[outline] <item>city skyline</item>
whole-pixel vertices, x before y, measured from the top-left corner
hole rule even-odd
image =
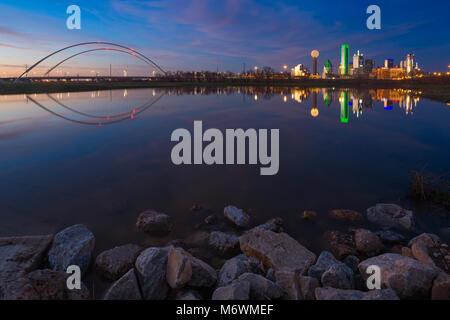
[[[284,64],[291,68],[300,63],[312,70],[311,50],[316,49],[320,52],[319,71],[328,59],[337,68],[340,61],[339,49],[342,43],[348,44],[350,58],[359,50],[364,53],[366,58],[374,60],[381,67],[386,59],[403,60],[408,53],[414,53],[425,71],[444,71],[449,64],[450,44],[444,6],[449,4],[428,4],[424,8],[419,1],[410,1],[408,6],[379,1],[382,12],[382,30],[368,30],[365,23],[368,16],[365,12],[369,2],[347,1],[345,5],[324,0],[298,4],[294,2],[274,3],[263,1],[235,1],[207,2],[199,0],[188,1],[183,5],[176,1],[137,1],[123,2],[114,0],[100,3],[78,1],[82,14],[82,30],[69,30],[65,27],[67,2],[59,2],[55,4],[27,1],[6,1],[0,5],[0,77],[13,76],[24,71],[24,66],[32,64],[48,53],[74,43],[86,41],[115,41],[131,46],[157,61],[166,70],[199,71],[204,70],[241,72],[245,62],[249,69],[254,66],[270,66],[279,72]],[[104,69],[110,65],[136,67],[136,62],[130,58],[101,53],[94,56],[82,57],[67,65],[75,72],[92,69],[91,63]],[[21,21],[17,25],[18,15]]]

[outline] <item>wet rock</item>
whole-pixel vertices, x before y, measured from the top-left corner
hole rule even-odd
[[[383,290],[375,290],[367,292],[360,291],[354,290],[346,290],[331,288],[317,288],[315,291],[316,299],[319,300],[400,300],[396,294],[393,290],[389,289]]]
[[[136,260],[142,250],[140,246],[133,244],[128,244],[126,245],[120,246],[103,252],[96,257],[94,268],[96,273],[107,279],[111,281],[117,280],[130,270],[133,267]]]
[[[241,275],[245,273],[263,274],[264,272],[262,265],[260,261],[256,259],[243,254],[241,254],[227,261],[222,267],[219,272],[218,279],[218,287],[225,286],[230,284]]]
[[[260,275],[249,273],[245,273],[238,278],[239,281],[246,281],[250,283],[250,298],[253,300],[268,300],[279,299],[284,295],[284,291],[282,287]]]
[[[300,215],[303,220],[311,220],[317,217],[317,212],[309,210],[306,210],[302,212],[301,215]]]
[[[406,238],[402,235],[398,233],[391,230],[382,230],[376,232],[377,236],[380,238],[382,242],[390,244],[397,244],[406,241]]]
[[[137,259],[135,265],[138,280],[142,290],[144,300],[162,300],[166,298],[168,293],[169,288],[166,279],[167,262],[170,248],[148,248],[141,253]]]
[[[363,256],[368,257],[372,257],[381,253],[384,251],[384,246],[382,242],[378,236],[374,233],[368,230],[364,229],[359,229],[355,231],[355,242],[356,248]]]
[[[54,270],[60,270],[65,272],[70,265],[76,265],[80,267],[82,274],[86,272],[90,264],[91,259],[95,244],[95,238],[92,232],[85,226],[79,224],[66,228],[55,235],[53,242],[48,254],[48,258],[49,266]]]
[[[168,283],[171,288],[175,289],[184,287],[191,279],[192,275],[192,268],[191,261],[187,253],[183,249],[179,248],[170,248],[169,252],[167,264],[166,278]]]
[[[354,235],[345,233],[338,231],[329,231],[324,234],[325,240],[329,248],[334,255],[339,259],[343,259],[349,255],[356,255],[357,253],[356,246],[354,240]]]
[[[215,290],[212,296],[212,300],[249,300],[250,298],[250,282],[246,281],[235,280],[229,285],[224,287],[220,287]]]
[[[378,204],[375,206],[367,209],[367,217],[370,222],[383,226],[388,227],[400,229],[410,232],[414,231],[414,215],[412,211],[406,210],[397,205],[393,204]]]
[[[444,272],[440,272],[438,276],[436,278],[433,283],[432,290],[432,300],[450,300],[450,275]]]
[[[246,233],[239,238],[240,245],[242,252],[261,261],[265,268],[268,269],[272,268],[276,271],[283,270],[298,272],[300,274],[304,274],[315,261],[316,255],[304,247],[295,240],[285,233],[275,233],[271,231],[259,230],[254,230]]]
[[[190,260],[192,268],[192,275],[190,280],[186,285],[193,287],[199,287],[208,288],[212,287],[216,284],[217,280],[217,274],[215,270],[209,265],[203,261],[191,255],[188,256]]]
[[[172,231],[173,225],[172,219],[169,215],[151,210],[146,211],[141,213],[138,217],[136,224],[136,226],[139,231],[156,235],[162,235],[170,233]]]
[[[270,231],[277,233],[279,233],[283,232],[283,228],[282,227],[283,223],[283,219],[282,219],[278,217],[277,218],[271,219],[264,223],[256,227],[249,231],[258,230],[256,229]]]
[[[192,301],[203,300],[201,296],[197,291],[190,289],[186,290],[178,291],[175,297],[175,300],[186,301]]]
[[[358,266],[360,262],[360,259],[355,256],[351,255],[349,256],[347,256],[343,261],[355,274],[358,270]]]
[[[401,299],[416,298],[425,298],[429,296],[433,280],[439,272],[439,269],[431,267],[419,261],[396,254],[387,253],[379,256],[368,259],[360,263],[359,270],[364,277],[367,277],[366,271],[369,266],[374,265],[379,267],[381,271],[381,286],[384,288],[389,288],[394,290]]]
[[[323,251],[319,256],[316,263],[314,265],[310,267],[308,271],[308,275],[315,278],[319,280],[321,279],[324,272],[329,269],[332,265],[336,264],[340,264],[343,262],[338,261],[333,255],[333,254],[327,251]]]
[[[0,238],[0,300],[2,299],[8,282],[13,281],[38,268],[42,265],[45,254],[51,244],[53,237],[51,234],[46,236],[11,237],[9,238]]]
[[[321,282],[324,287],[328,287],[340,289],[354,289],[355,286],[354,281],[354,274],[352,270],[346,265],[342,263],[334,264],[327,269],[323,274],[321,278]]]
[[[319,281],[315,278],[306,276],[299,276],[299,279],[298,279],[302,295],[303,300],[315,300],[315,289],[321,286],[320,285]]]
[[[211,247],[219,252],[224,255],[230,254],[238,250],[239,246],[239,238],[235,235],[216,231],[210,233],[208,242]]]
[[[349,222],[360,222],[364,219],[360,212],[352,210],[342,209],[338,209],[336,210],[331,210],[329,213],[329,217],[335,219],[342,221]]]
[[[142,300],[142,298],[134,268],[132,268],[126,273],[118,280],[112,284],[110,288],[107,290],[104,296],[104,300]]]
[[[241,209],[239,209],[233,206],[228,206],[224,208],[224,216],[230,221],[237,226],[243,228],[245,228],[249,226],[250,219],[247,213],[246,213]]]

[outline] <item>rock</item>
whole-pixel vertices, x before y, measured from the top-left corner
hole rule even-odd
[[[295,272],[282,270],[275,273],[276,283],[279,286],[284,290],[285,294],[283,297],[284,300],[302,300],[303,298],[298,278],[297,274]]]
[[[284,294],[284,290],[280,286],[273,282],[267,279],[260,275],[249,273],[245,273],[238,278],[239,281],[246,281],[250,283],[250,298],[253,300],[270,300],[277,299],[281,298]]]
[[[230,300],[250,300],[250,282],[246,281],[235,280],[229,285],[224,287],[220,287],[215,290],[212,296],[212,300],[223,300],[221,301]]]
[[[354,237],[352,234],[348,234],[338,231],[329,231],[324,234],[325,240],[329,247],[332,253],[339,259],[343,259],[349,255],[356,255],[357,253],[356,246],[354,241]]]
[[[408,244],[409,247],[412,247],[413,244],[420,244],[427,248],[431,248],[435,247],[440,246],[441,242],[439,237],[437,235],[426,233],[424,233],[410,240]]]
[[[56,271],[48,269],[36,270],[22,277],[8,283],[5,293],[5,300],[64,300],[87,299],[89,298],[89,293],[87,289],[83,284],[80,290],[75,289],[70,291],[67,287],[67,282],[68,274],[62,271]]]
[[[217,280],[217,274],[215,270],[209,265],[203,261],[191,255],[188,256],[190,260],[192,268],[192,276],[190,280],[187,284],[192,287],[199,287],[208,288],[212,287],[216,284]]]
[[[128,244],[126,245],[120,246],[103,252],[97,256],[94,267],[95,271],[100,275],[105,278],[111,281],[117,280],[130,270],[133,267],[136,260],[142,249],[140,246],[132,244]]]
[[[397,244],[406,241],[406,238],[402,235],[391,230],[382,230],[376,232],[377,236],[381,239],[382,242],[390,244]]]
[[[375,290],[367,292],[360,291],[354,290],[346,290],[331,288],[317,288],[315,291],[315,295],[317,300],[400,300],[396,294],[393,290],[389,289],[383,290]]]
[[[272,269],[268,269],[268,271],[266,273],[265,277],[269,280],[275,282],[276,282],[275,271]],[[250,272],[253,273],[259,273],[257,272]]]
[[[355,231],[355,242],[356,248],[363,256],[368,257],[372,257],[381,253],[384,251],[384,246],[382,242],[378,236],[374,233],[368,230],[364,229],[359,229]]]
[[[301,215],[300,215],[303,220],[311,220],[317,217],[317,213],[314,211],[306,210],[302,212]]]
[[[238,250],[239,244],[239,240],[237,236],[232,234],[229,234],[217,231],[215,231],[210,234],[208,242],[211,247],[219,252],[224,255],[230,254]]]
[[[364,219],[360,212],[352,210],[343,209],[339,209],[337,210],[331,210],[329,213],[329,217],[342,221],[351,222],[360,222]]]
[[[436,265],[433,260],[429,255],[427,246],[426,248],[422,243],[414,243],[411,247],[411,252],[414,258],[424,263],[430,265],[428,266],[436,267]]]
[[[358,266],[360,262],[360,259],[355,256],[351,255],[349,256],[347,256],[343,261],[355,274],[358,270]]]
[[[241,275],[245,273],[263,274],[264,272],[262,265],[260,261],[256,259],[243,254],[241,254],[229,260],[224,264],[219,272],[218,279],[218,287],[226,286],[230,284]]]
[[[402,247],[401,250],[401,255],[407,257],[414,259],[414,256],[411,249],[407,247]]]
[[[352,270],[346,265],[342,263],[334,264],[327,269],[323,274],[321,278],[321,282],[324,287],[330,287],[340,289],[354,289],[355,285],[354,280],[354,274]]]
[[[144,300],[162,300],[166,298],[168,293],[169,287],[166,280],[167,262],[170,248],[148,248],[141,253],[137,259],[135,265],[138,281],[141,287]]]
[[[194,204],[191,208],[190,210],[193,211],[200,211],[204,209],[204,207],[202,205],[198,204]]]
[[[432,300],[450,300],[450,275],[444,272],[440,272],[438,276],[436,278],[433,283],[432,290]]]
[[[414,216],[413,212],[404,209],[397,205],[393,204],[378,204],[375,206],[367,209],[367,217],[370,222],[383,226],[401,229],[411,233],[414,229]]]
[[[218,218],[214,215],[209,215],[211,216],[206,217],[204,220],[205,223],[209,225],[212,225],[216,223],[217,219]]]
[[[315,278],[306,276],[299,276],[298,282],[299,280],[300,289],[302,294],[303,300],[315,300],[315,289],[321,286],[320,285],[319,281]]]
[[[167,264],[166,278],[168,283],[171,288],[176,289],[184,287],[191,279],[192,275],[192,268],[191,261],[187,254],[183,249],[179,248],[171,248],[169,252]]]
[[[338,261],[333,255],[333,254],[327,251],[323,251],[319,256],[316,263],[312,266],[309,268],[308,273],[309,276],[321,280],[323,273],[329,269],[332,265],[337,264],[342,264],[342,262]]]
[[[142,300],[142,298],[134,268],[132,268],[126,273],[120,279],[113,283],[109,289],[106,292],[104,296],[104,300]]]
[[[369,266],[374,265],[379,267],[381,272],[381,284],[382,288],[389,288],[394,290],[401,299],[430,297],[429,296],[433,280],[437,276],[439,269],[431,267],[419,261],[396,254],[387,253],[379,256],[368,259],[360,263],[359,268],[362,275],[367,278],[367,274],[366,271]]]
[[[270,231],[277,233],[279,233],[283,232],[283,228],[282,227],[283,223],[283,219],[282,219],[278,217],[276,218],[269,220],[263,224],[260,225],[256,227],[249,231],[258,230],[256,229]]]
[[[448,245],[442,242],[437,235],[424,233],[412,239],[409,243],[414,258],[427,264],[433,267],[438,267],[448,273],[450,270],[449,254]]]
[[[151,210],[146,211],[141,213],[138,217],[136,224],[137,229],[142,232],[149,233],[157,235],[162,235],[170,233],[172,231],[173,225],[172,219],[169,215]]]
[[[175,295],[175,300],[186,301],[192,301],[203,300],[201,296],[197,291],[193,290],[183,290],[185,291],[181,291],[177,292],[176,297]]]
[[[224,213],[225,217],[238,227],[245,228],[249,226],[249,223],[250,219],[247,213],[246,213],[241,209],[239,209],[233,206],[228,206],[224,208]]]
[[[85,226],[79,224],[66,228],[55,235],[53,242],[48,254],[48,260],[50,268],[54,270],[66,271],[70,265],[75,265],[80,267],[82,274],[86,272],[90,264],[91,259],[95,244],[95,238],[91,231]]]
[[[34,236],[20,237],[0,238],[0,300],[3,299],[4,293],[8,282],[13,281],[38,268],[42,265],[45,254],[51,244],[53,237],[51,234],[46,236]]]
[[[315,261],[316,255],[304,247],[295,240],[285,233],[275,233],[271,231],[259,230],[254,230],[246,233],[239,238],[240,245],[242,252],[261,261],[266,269],[272,268],[276,271],[282,270],[293,271],[303,275]]]

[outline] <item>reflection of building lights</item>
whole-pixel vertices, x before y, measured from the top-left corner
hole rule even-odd
[[[257,101],[258,99],[258,97],[255,93],[254,98],[254,100]]]
[[[312,108],[311,111],[311,116],[315,118],[319,115],[319,111],[318,108]]]
[[[283,100],[285,101],[283,102],[287,102],[287,96],[284,96]]]

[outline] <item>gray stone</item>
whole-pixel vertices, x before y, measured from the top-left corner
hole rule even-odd
[[[343,259],[349,255],[356,255],[357,253],[356,247],[353,234],[336,231],[328,231],[324,234],[325,242],[327,243],[330,250],[338,259]]]
[[[117,280],[130,270],[133,267],[136,260],[142,249],[140,246],[133,244],[126,244],[128,245],[119,246],[101,253],[96,257],[94,268],[97,273],[103,277],[111,281]]]
[[[382,242],[376,234],[368,230],[364,229],[359,229],[355,231],[355,241],[356,249],[365,257],[372,257],[381,253],[384,251],[384,246]]]
[[[166,298],[168,293],[169,287],[166,280],[166,273],[168,256],[170,248],[148,248],[140,254],[136,261],[135,266],[139,283],[145,300],[162,300]]]
[[[308,271],[308,275],[315,278],[319,280],[322,278],[323,273],[327,270],[333,265],[343,263],[339,261],[333,256],[333,254],[327,251],[323,251],[319,256],[316,263],[312,266],[310,267]]]
[[[283,219],[282,219],[278,217],[269,220],[263,224],[259,225],[252,229],[252,230],[256,230],[257,229],[275,232],[275,233],[279,233],[283,232],[283,226],[282,228],[283,223]]]
[[[229,254],[237,250],[239,246],[239,239],[236,235],[230,234],[225,233],[217,231],[215,231],[210,234],[208,242],[211,247],[219,252],[224,255]]]
[[[39,268],[52,241],[53,237],[51,234],[46,236],[34,236],[20,237],[0,238],[0,300],[2,299],[8,282],[13,281],[38,268]]]
[[[381,272],[381,284],[382,288],[389,288],[394,290],[401,299],[416,298],[416,299],[429,297],[434,278],[438,275],[440,269],[431,267],[419,261],[396,254],[389,253],[368,259],[360,263],[359,268],[362,275],[366,278],[368,277],[366,271],[368,267],[374,265],[379,267]]]
[[[329,217],[335,219],[342,221],[349,222],[360,222],[364,219],[360,212],[354,210],[342,209],[337,209],[335,210],[331,210],[329,213]]]
[[[79,224],[66,228],[55,235],[53,242],[48,254],[49,266],[54,270],[66,271],[70,265],[76,265],[80,267],[82,274],[86,272],[90,264],[91,259],[95,244],[95,238],[92,232],[85,226]]]
[[[142,232],[144,232],[156,235],[163,235],[171,232],[173,227],[172,219],[169,215],[162,213],[157,212],[153,210],[148,210],[141,213],[138,217],[136,224],[137,229]]]
[[[264,270],[260,261],[256,259],[243,254],[241,254],[227,261],[222,267],[219,273],[218,278],[218,287],[226,286],[230,284],[241,275],[245,273],[250,273],[263,274]]]
[[[228,206],[224,208],[224,213],[225,217],[238,227],[244,228],[249,226],[250,218],[247,213],[246,213],[241,209],[239,209],[233,206]]]
[[[282,270],[275,273],[276,283],[278,285],[283,289],[285,293],[283,297],[284,300],[303,300],[302,292],[300,286],[298,277],[296,273],[291,271],[286,271]]]
[[[260,275],[249,273],[245,273],[238,278],[239,281],[248,281],[250,284],[250,298],[253,300],[268,300],[279,299],[284,295],[284,291],[282,287]]]
[[[358,266],[360,262],[360,259],[355,256],[351,255],[349,256],[347,256],[343,261],[355,274],[358,270]]]
[[[366,292],[354,290],[346,290],[331,288],[317,288],[315,291],[316,299],[319,300],[400,300],[396,294],[393,290],[389,289],[383,290],[377,290]]]
[[[306,276],[299,276],[298,282],[299,280],[300,289],[302,294],[303,300],[315,300],[315,289],[321,286],[320,285],[319,281],[315,278]]]
[[[250,282],[246,281],[235,280],[229,285],[224,287],[220,287],[215,290],[212,296],[212,300],[223,300],[221,301],[230,300],[250,300]]]
[[[354,289],[355,286],[354,281],[354,274],[352,270],[346,265],[342,263],[334,264],[327,269],[323,274],[321,278],[321,282],[324,287],[330,287],[340,289]]]
[[[397,244],[406,241],[406,238],[402,235],[398,233],[391,230],[383,230],[375,232],[377,235],[383,242],[391,244]]]
[[[270,280],[274,282],[276,282],[275,271],[272,269],[268,269],[265,276],[268,280]],[[257,272],[250,272],[253,273],[259,273]]]
[[[175,300],[186,301],[192,301],[203,300],[201,296],[197,291],[189,289],[190,290],[184,290],[177,292],[176,297],[175,295]]]
[[[192,275],[192,267],[190,258],[184,250],[180,248],[171,248],[169,252],[167,264],[166,278],[168,283],[171,288],[176,289],[184,287],[191,279]]]
[[[192,276],[190,280],[187,284],[192,287],[197,287],[208,288],[212,287],[216,284],[217,280],[217,274],[215,270],[208,264],[201,260],[191,255],[189,255],[192,268]]]
[[[397,205],[393,204],[378,204],[375,206],[367,209],[367,217],[370,222],[383,226],[401,229],[410,232],[414,230],[414,215],[412,211],[406,210]]]
[[[316,255],[300,244],[295,240],[285,233],[275,233],[271,231],[261,230],[253,230],[242,235],[239,239],[241,249],[244,253],[261,261],[266,269],[272,268],[276,271],[284,270],[296,272],[303,275],[315,261]]]
[[[134,269],[130,269],[130,270],[118,280],[112,284],[110,288],[106,292],[104,296],[104,300],[142,300],[142,296],[140,292],[139,286],[136,275]]]

